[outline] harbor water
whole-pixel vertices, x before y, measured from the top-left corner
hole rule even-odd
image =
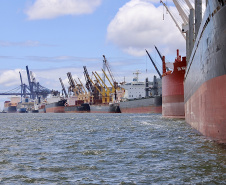
[[[96,184],[206,184],[226,184],[226,151],[225,147],[209,140],[197,132],[182,120],[166,119],[162,118],[160,114],[50,114],[18,114],[0,114],[0,184],[87,184],[91,185]]]

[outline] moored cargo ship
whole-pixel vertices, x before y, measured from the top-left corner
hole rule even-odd
[[[85,103],[84,100],[77,100],[77,97],[72,97],[74,96],[70,97],[67,100],[67,104],[66,102],[64,109],[66,114],[67,113],[89,113],[90,111],[90,107],[89,103]]]
[[[109,104],[93,104],[95,105],[90,105],[90,113],[110,113],[109,106]]]
[[[160,96],[155,96],[157,97],[152,97],[141,99],[131,100],[123,102],[120,102],[120,109],[122,113],[162,113],[162,97]]]
[[[19,101],[20,103],[20,97],[16,96],[12,96],[14,97],[10,97],[10,101],[5,101],[4,104],[4,110],[2,111],[9,113],[16,113],[17,111],[17,106]]]
[[[9,113],[16,113],[17,111],[17,104],[16,103],[12,103],[9,101],[5,101],[4,103],[4,107],[3,111]]]
[[[129,83],[125,83],[120,86],[125,89],[125,93],[124,96],[119,104],[120,104],[120,109],[121,113],[162,113],[162,95],[161,97],[162,92],[162,88],[161,79],[158,79],[154,76],[153,82],[148,82],[148,79],[146,79],[146,82],[140,82],[138,81],[138,77],[139,72],[135,73],[137,76],[133,78],[133,82]]]
[[[66,99],[62,99],[56,102],[50,103],[48,105],[48,102],[45,106],[46,113],[65,113],[64,106],[65,108],[65,104],[67,100]]]
[[[177,56],[173,64],[173,71],[166,71],[165,57],[163,57],[163,65],[162,86],[162,115],[163,117],[172,118],[185,118],[184,99],[184,86],[183,81],[184,83],[184,77],[186,66],[186,57],[183,57],[181,61],[181,57],[179,54],[179,50],[177,50]]]
[[[184,87],[185,109],[185,116],[186,122],[196,129],[201,133],[206,136],[221,143],[226,143],[226,5],[226,1],[208,0],[206,10],[192,51],[185,75]]]

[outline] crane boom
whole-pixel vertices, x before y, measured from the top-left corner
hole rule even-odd
[[[21,83],[21,100],[22,102],[23,90],[23,83],[21,73],[19,71]]]
[[[83,94],[83,92],[81,88],[75,79],[74,80],[78,88],[80,94]]]
[[[110,92],[114,93],[115,97],[114,95],[116,101],[117,96],[116,89],[117,88],[113,86],[115,85],[113,85],[108,77],[103,69],[102,70],[104,74],[108,80],[112,87],[112,91]]]
[[[102,97],[102,103],[105,103],[105,99],[106,95],[105,93],[106,93],[105,89],[102,85],[97,77],[93,71],[92,73],[95,77],[97,81],[100,85],[102,89],[102,91],[98,91],[101,93]],[[108,101],[107,103],[109,103]]]
[[[179,14],[181,17],[184,23],[184,24],[188,24],[189,19],[187,15],[186,15],[184,11],[181,7],[177,0],[173,0],[174,3],[179,13]]]
[[[78,95],[79,93],[78,89],[76,87],[75,83],[71,74],[71,72],[68,72],[67,74],[69,81],[70,86],[72,89],[74,93],[74,95]]]
[[[163,58],[160,52],[156,46],[155,47],[155,48],[161,59],[162,61],[163,59]]]
[[[90,80],[88,72],[86,66],[83,66],[84,70],[84,74],[86,82],[85,87],[86,85],[87,90],[92,93],[94,92],[94,88],[91,81]]]
[[[59,78],[60,84],[61,82],[62,90],[64,93],[67,98],[68,96],[68,95],[66,91],[65,87],[61,78]]]
[[[23,85],[22,76],[20,72],[19,73],[20,75],[21,85]]]
[[[163,63],[163,56],[162,55],[156,46],[155,47],[155,48],[160,57]],[[170,68],[166,67],[166,70],[169,71],[169,69]]]
[[[87,92],[84,86],[83,85],[83,84],[79,78],[78,79],[85,93],[87,94]]]
[[[115,88],[108,77],[103,69],[102,70],[105,76],[108,80],[110,84],[112,87],[113,88]]]
[[[166,4],[161,0],[160,1],[160,3],[162,3],[169,13],[174,22],[182,35],[186,41],[186,37],[183,33],[182,30],[173,16],[169,10]]]
[[[190,2],[189,0],[185,0],[186,4],[188,5],[189,9],[193,9],[193,7]]]
[[[97,80],[101,80],[101,81],[106,88],[107,90],[104,89],[105,94],[106,92],[107,98],[107,103],[111,102],[110,101],[110,90],[101,78],[97,72],[95,72],[97,76],[99,79]],[[95,75],[95,77],[96,77],[96,76]],[[100,85],[101,85],[101,84],[100,83]],[[104,87],[103,86],[103,88],[104,88]]]
[[[96,71],[95,70],[95,74],[98,76],[99,80],[101,80],[102,83],[106,88],[108,91],[109,89],[105,83],[104,82]]]
[[[95,84],[89,76],[87,76],[92,84],[96,87],[96,88],[102,95],[103,96],[102,92],[101,91]]]
[[[28,70],[28,66],[26,66],[27,75],[28,79],[29,86],[31,94],[31,98],[34,99],[35,99],[34,87],[33,84],[35,84],[31,82],[29,68]]]
[[[162,79],[162,76],[155,64],[153,60],[147,50],[146,51],[146,52],[148,55],[151,61],[155,68],[161,79]]]
[[[113,82],[115,83],[116,81],[113,75],[109,65],[105,56],[106,55],[103,55],[104,61],[105,64],[110,75]]]
[[[105,89],[100,82],[98,78],[93,71],[92,73],[95,77],[97,81],[100,85],[103,91],[104,96],[105,94]]]

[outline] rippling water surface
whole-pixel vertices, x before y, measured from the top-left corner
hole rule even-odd
[[[168,120],[164,119],[158,114],[154,115],[148,114],[114,114],[0,114],[0,184],[92,184],[205,184],[226,184],[226,150],[224,147],[206,139],[195,131],[183,121],[179,120]]]

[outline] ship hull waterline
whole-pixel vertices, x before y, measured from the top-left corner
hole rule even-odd
[[[196,129],[202,134],[207,137],[220,143],[226,143],[226,71],[226,18],[226,6],[221,6],[218,1],[208,1],[208,5],[198,34],[196,40],[185,74],[184,88],[185,108],[185,118],[186,122]]]

